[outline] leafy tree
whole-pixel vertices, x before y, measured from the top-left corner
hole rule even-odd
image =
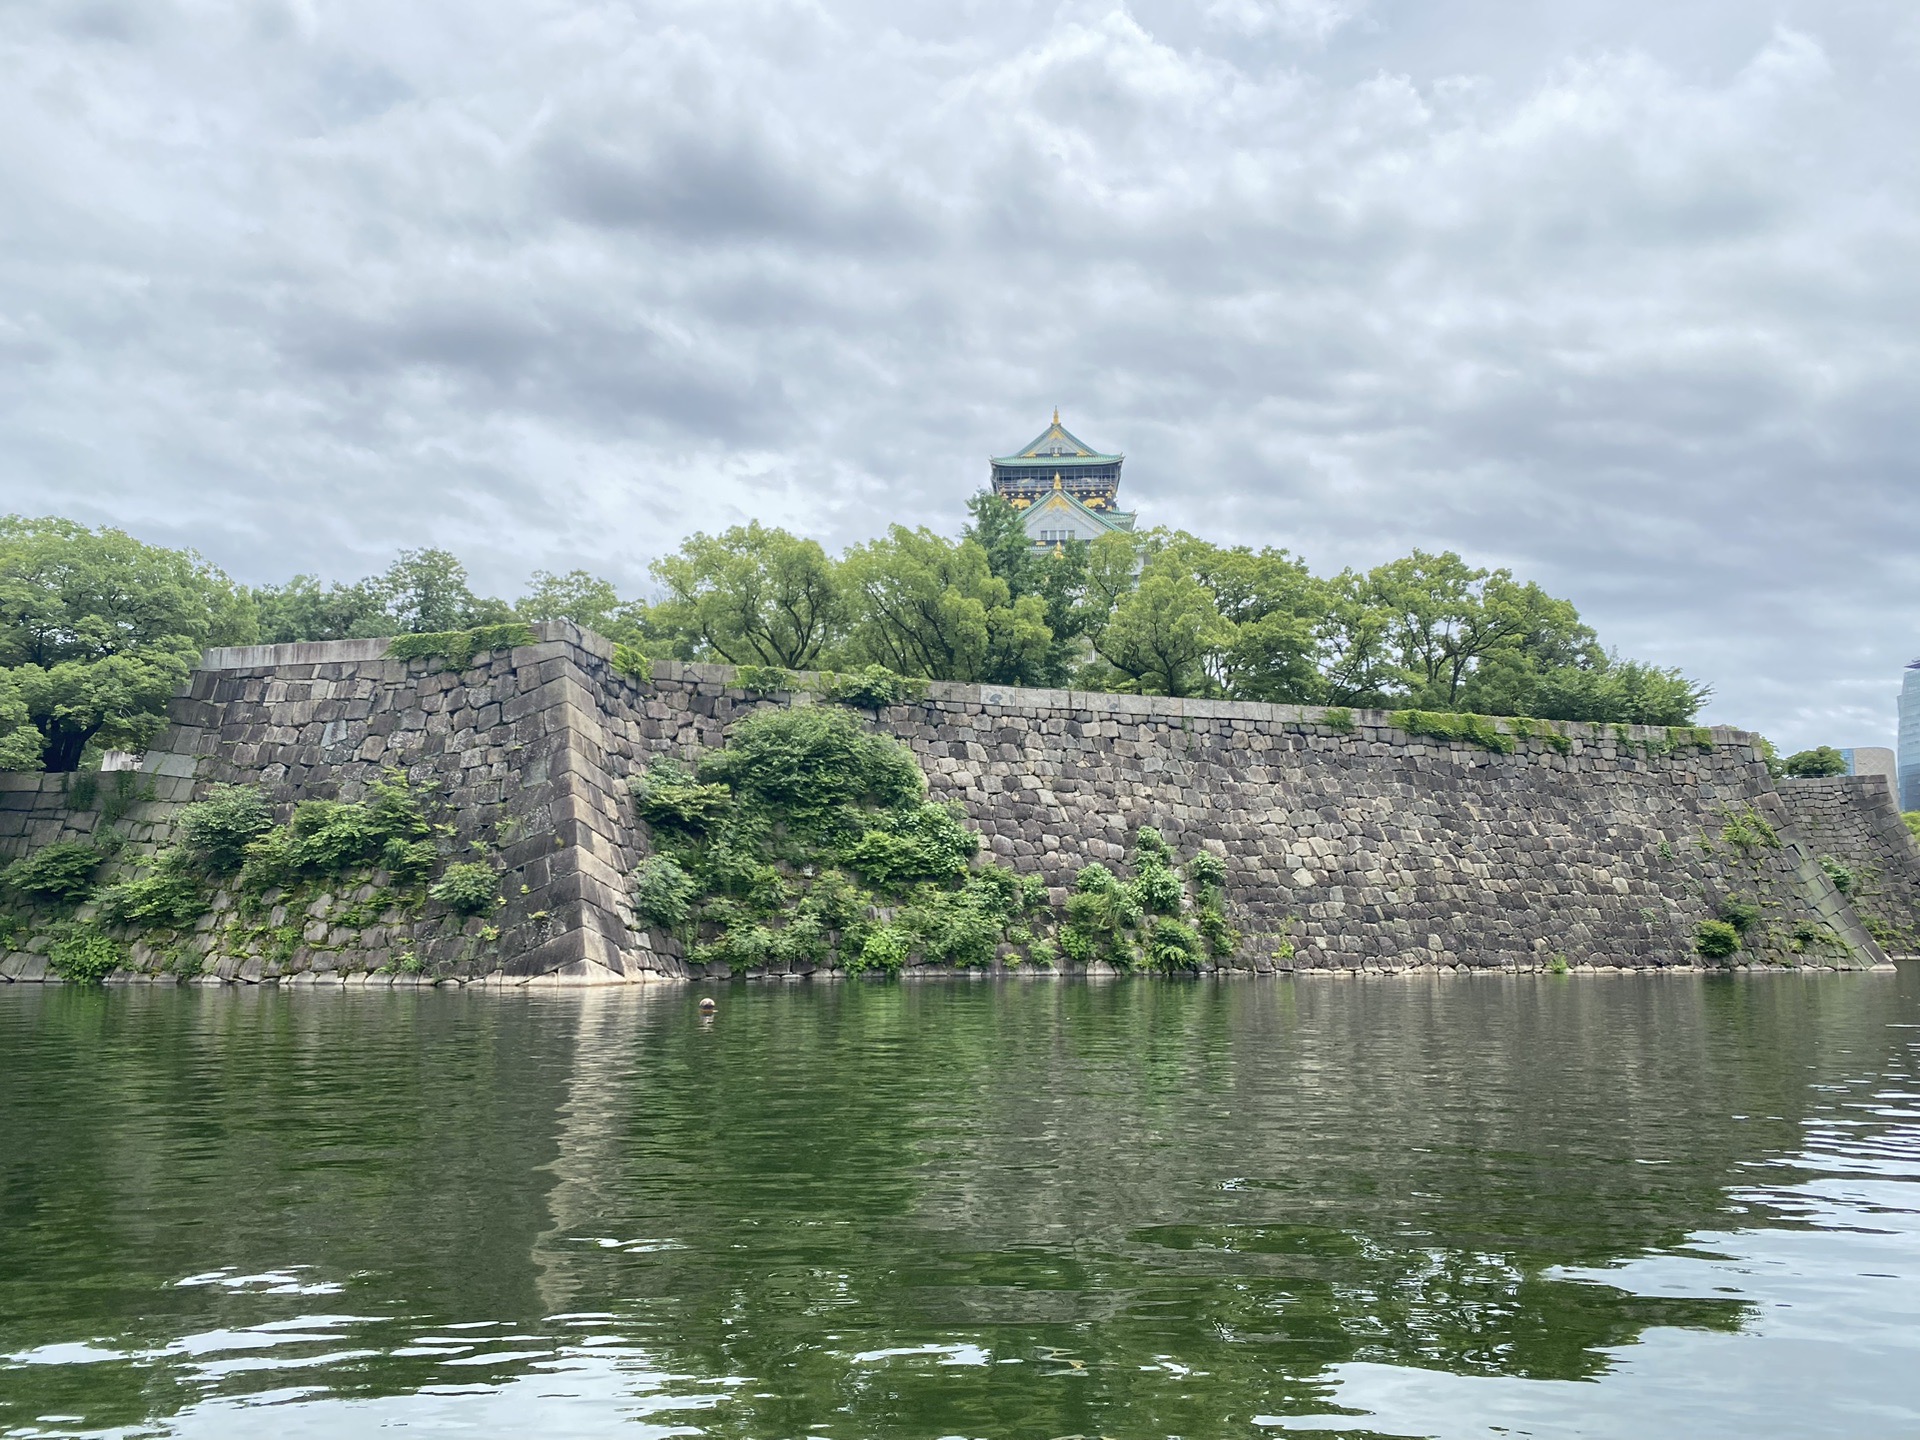
[[[1785,772],[1789,777],[1804,778],[1817,778],[1846,775],[1848,769],[1845,757],[1839,750],[1829,746],[1821,746],[1790,755],[1785,762]]]
[[[652,567],[653,576],[667,589],[667,599],[653,608],[649,619],[667,634],[680,636],[727,663],[773,665],[791,669],[813,669],[842,633],[845,609],[839,570],[818,543],[754,522],[714,537],[698,532]]]
[[[463,564],[447,550],[430,549],[403,550],[385,572],[353,583],[322,585],[315,577],[300,574],[284,586],[256,588],[251,596],[259,614],[261,638],[268,643],[374,637],[470,629],[515,619],[515,611],[500,600],[475,595]]]
[[[1557,667],[1537,676],[1526,713],[1545,719],[1666,725],[1690,725],[1712,690],[1685,677],[1676,669],[1664,669],[1604,654],[1595,662]],[[1514,713],[1490,709],[1481,713]]]
[[[255,588],[250,592],[259,616],[260,640],[271,644],[372,637],[391,633],[393,628],[381,599],[369,582],[323,585],[314,576],[301,574],[284,585]]]
[[[1317,631],[1324,700],[1331,705],[1382,708],[1394,703],[1403,693],[1403,673],[1394,660],[1390,612],[1374,603],[1369,577],[1349,569],[1328,584],[1328,604]]]
[[[623,601],[611,583],[579,568],[560,575],[543,569],[533,572],[527,593],[513,607],[518,616],[531,622],[564,619],[620,643],[642,646],[649,637],[646,630],[647,608],[641,601]]]
[[[471,588],[464,565],[448,551],[429,548],[401,551],[393,566],[371,582],[398,633],[437,633],[502,623],[516,618],[512,609],[501,600],[476,596]]]
[[[1314,578],[1305,565],[1283,550],[1217,547],[1181,533],[1155,563],[1177,561],[1211,592],[1220,615],[1232,628],[1232,638],[1211,661],[1215,678],[1226,693],[1243,700],[1312,704],[1325,690],[1317,666],[1318,628],[1328,608],[1327,588]]]
[[[1029,596],[1040,598],[1050,639],[1042,654],[1021,640],[990,657],[981,679],[995,683],[1056,687],[1068,685],[1090,624],[1086,603],[1088,583],[1088,543],[1076,539],[1042,552],[1034,546],[1017,509],[992,491],[982,490],[968,503],[973,520],[962,536],[985,551],[991,576],[1006,583],[1011,602],[1016,605]]]
[[[967,682],[990,680],[997,675],[1031,673],[1046,666],[1054,637],[1046,623],[1046,605],[1036,593],[1014,599],[1006,581],[993,575],[986,550],[975,541],[950,542],[923,528],[914,531],[897,525],[883,538],[850,549],[843,565],[854,622],[848,648],[853,659],[881,664],[903,675]]]
[[[1187,572],[1178,554],[1165,552],[1148,561],[1137,586],[1120,598],[1107,622],[1093,639],[1097,654],[1120,678],[1120,686],[1141,693],[1184,696],[1205,694],[1216,687],[1208,665],[1233,645],[1236,628],[1222,616],[1212,591]]]
[[[1510,571],[1475,569],[1452,551],[1436,555],[1416,550],[1412,555],[1376,568],[1368,577],[1369,600],[1387,615],[1387,639],[1402,673],[1407,697],[1415,707],[1447,711],[1462,708],[1463,695],[1478,672],[1510,657],[1521,665],[1530,644],[1557,645],[1584,631],[1571,604],[1551,597],[1537,585],[1516,583]]]
[[[74,771],[90,743],[140,749],[166,724],[165,703],[184,682],[201,649],[212,644],[249,643],[258,635],[255,612],[247,597],[219,571],[191,552],[147,546],[114,529],[90,529],[64,519],[0,518],[0,672],[0,763],[23,769],[38,759],[49,770]],[[40,740],[38,757],[19,722],[22,710]]]

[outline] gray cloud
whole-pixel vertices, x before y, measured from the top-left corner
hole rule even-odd
[[[1920,24],[1892,0],[1788,0],[1762,15],[1743,3],[1318,0],[882,6],[867,0],[673,0],[80,4],[20,1],[0,11],[0,500],[194,544],[244,578],[363,573],[402,544],[447,544],[502,590],[536,566],[592,565],[639,590],[649,560],[689,530],[760,516],[846,544],[896,518],[953,528],[990,452],[1026,439],[1056,402],[1082,435],[1129,452],[1128,487],[1149,520],[1295,549],[1323,569],[1377,563],[1417,543],[1512,567],[1573,598],[1612,643],[1715,682],[1714,718],[1758,725],[1786,744],[1884,742],[1900,664],[1920,651],[1916,596],[1920,182],[1908,143],[1920,104]]]

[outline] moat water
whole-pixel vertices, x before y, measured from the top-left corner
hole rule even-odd
[[[1113,983],[849,984],[720,988],[710,1021],[689,990],[573,994],[0,988],[0,1436],[264,1436],[813,1437],[1640,1436],[1920,1436],[1920,966],[1894,974],[1647,979],[1625,976]]]

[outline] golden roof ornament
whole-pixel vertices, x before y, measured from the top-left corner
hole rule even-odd
[[[1052,488],[1057,492],[1063,489],[1061,472],[1056,472],[1053,478]]]

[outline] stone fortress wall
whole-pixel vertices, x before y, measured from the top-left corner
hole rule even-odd
[[[994,857],[1064,890],[1086,862],[1121,863],[1139,826],[1157,825],[1181,853],[1206,845],[1228,862],[1228,912],[1247,937],[1225,968],[1258,971],[1691,967],[1695,927],[1733,898],[1754,901],[1762,916],[1738,958],[1747,962],[1856,968],[1887,957],[1819,863],[1825,853],[1871,854],[1888,907],[1905,906],[1920,875],[1920,848],[1894,846],[1885,797],[1865,786],[1821,792],[1777,791],[1747,734],[1716,729],[1711,748],[1666,749],[1662,730],[1572,724],[1569,754],[1533,738],[1506,754],[1400,731],[1380,712],[1330,713],[1302,707],[935,683],[925,700],[886,708],[872,722],[914,748],[936,798],[959,801]],[[282,808],[307,797],[355,799],[390,766],[431,789],[453,850],[489,854],[503,872],[504,907],[485,923],[430,916],[354,931],[329,922],[327,912],[291,917],[300,939],[271,953],[223,953],[217,913],[195,934],[210,976],[239,979],[600,983],[695,975],[676,941],[635,923],[627,879],[649,848],[626,783],[660,755],[691,759],[759,705],[812,703],[808,694],[756,697],[734,686],[729,667],[656,663],[649,681],[617,673],[608,641],[562,622],[537,627],[537,643],[480,657],[457,673],[430,659],[387,659],[382,640],[216,650],[208,653],[134,780],[103,775],[84,806],[62,776],[0,776],[0,853],[89,833],[111,805],[131,843],[121,863],[165,841],[178,806],[220,782],[259,782]],[[38,979],[45,959],[29,951],[0,961],[0,978]],[[418,958],[411,976],[390,974],[399,948]],[[1802,833],[1804,817],[1820,817],[1819,841]]]
[[[1885,950],[1904,955],[1920,953],[1920,889],[1912,882],[1920,857],[1920,846],[1902,819],[1893,787],[1886,774],[1873,773],[1836,777],[1781,780],[1778,790],[1796,833],[1820,856],[1834,858],[1849,872],[1848,899],[1865,926]]]

